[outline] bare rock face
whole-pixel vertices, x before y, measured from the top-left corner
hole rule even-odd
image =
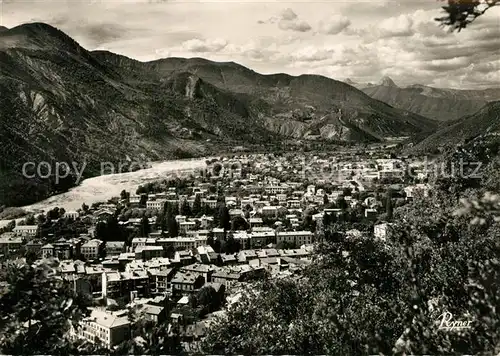
[[[188,78],[187,84],[186,82],[185,96],[190,99],[194,99],[196,95],[198,87],[199,79],[199,78],[193,75]]]
[[[379,83],[379,85],[383,86],[392,87],[398,87],[390,77],[386,76],[384,76]]]

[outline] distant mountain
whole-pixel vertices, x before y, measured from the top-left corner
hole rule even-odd
[[[397,88],[398,87],[395,83],[390,77],[386,76],[384,76],[380,81],[378,85],[380,86],[395,87]]]
[[[303,75],[296,77],[285,74],[262,75],[233,62],[217,63],[198,58],[187,59],[179,58],[169,58],[146,63],[146,65],[165,76],[180,72],[191,72],[217,87],[246,98],[252,112],[263,119],[267,127],[283,136],[300,137],[318,135],[325,139],[346,140],[382,140],[389,136],[400,136],[411,135],[411,130],[423,124],[418,133],[433,128],[436,124],[419,116],[395,109],[370,98],[358,90],[341,82],[317,75]]]
[[[353,81],[349,78],[345,79],[347,80],[344,80],[345,83],[350,85],[352,86],[356,86],[357,84],[357,83]]]
[[[27,204],[73,185],[74,176],[56,184],[53,176],[48,179],[26,179],[21,176],[23,163],[47,161],[55,168],[55,162],[76,162],[80,168],[86,161],[85,173],[92,175],[99,173],[101,162],[143,161],[193,156],[205,154],[209,140],[214,144],[219,141],[243,143],[272,141],[275,135],[258,123],[258,119],[251,120],[244,104],[234,97],[189,74],[175,76],[164,82],[155,74],[141,77],[142,72],[137,71],[135,79],[102,62],[62,32],[44,24],[27,24],[0,33],[0,143],[0,205]]]
[[[411,151],[417,153],[435,151],[443,149],[451,148],[459,144],[463,144],[476,138],[488,136],[500,136],[500,101],[495,101],[487,104],[477,112],[471,115],[464,116],[463,118],[448,123],[435,133],[413,147]]]
[[[500,100],[500,88],[496,88],[481,90],[466,90],[444,89],[435,88],[421,85],[412,85],[405,88],[401,88],[391,85],[387,81],[385,85],[381,85],[362,88],[362,91],[374,98],[385,102],[395,107],[413,112],[432,119],[440,121],[446,121],[455,120],[464,115],[470,115],[476,112],[484,106],[488,101]]]
[[[145,63],[104,51],[89,52],[60,30],[44,23],[30,23],[0,32],[0,155],[0,204],[26,204],[71,186],[72,177],[63,183],[56,184],[53,179],[26,179],[21,176],[23,163],[46,161],[53,164],[60,161],[86,163],[88,175],[97,174],[101,161],[153,160],[206,154],[223,145],[239,145],[275,142],[287,137],[356,141],[380,141],[388,137],[421,134],[435,129],[436,122],[412,113],[389,106],[344,83],[320,76],[306,75],[295,77],[284,74],[262,75],[233,62],[219,63],[199,58],[169,58]]]
[[[0,32],[8,30],[8,28],[4,26],[0,26]]]
[[[352,86],[356,88],[361,90],[367,87],[375,86],[375,84],[371,83],[360,83],[356,82],[349,78],[348,78],[343,81],[343,82]]]

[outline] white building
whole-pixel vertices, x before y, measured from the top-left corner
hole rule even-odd
[[[64,217],[67,218],[77,219],[79,217],[79,213],[76,211],[67,211],[66,213],[65,211]]]
[[[102,243],[102,241],[96,239],[92,239],[87,242],[81,246],[81,254],[88,260],[94,260],[98,258],[99,254],[99,248]]]
[[[287,188],[286,186],[278,185],[271,185],[266,187],[265,188],[265,192],[269,194],[280,194],[285,192]]]
[[[202,204],[207,206],[212,209],[215,209],[217,206],[217,200],[213,199],[202,199]]]
[[[92,343],[102,343],[105,347],[110,348],[120,343],[125,340],[129,339],[130,335],[130,323],[126,314],[112,313],[104,310],[93,308],[89,317],[83,319],[79,324],[76,330],[72,329],[72,333]]]
[[[244,250],[246,249],[250,249],[251,237],[246,231],[235,231],[233,234],[233,236],[234,240],[239,242],[240,246],[240,248]]]
[[[203,244],[203,239],[199,239],[194,237],[171,237],[167,238],[162,238],[157,241],[157,243],[165,248],[169,246],[173,246],[176,251],[189,250],[194,249]]]
[[[284,242],[292,243],[297,246],[306,245],[313,243],[314,238],[314,234],[310,231],[291,231],[287,232],[278,232],[277,237],[277,243]]]
[[[191,231],[195,230],[196,224],[194,221],[184,221],[179,223],[179,232],[182,234],[186,234],[190,231]]]
[[[157,210],[162,210],[167,200],[166,199],[162,199],[160,200],[155,200],[149,201],[149,199],[146,203],[146,208],[148,209]]]
[[[54,256],[54,246],[50,244],[45,244],[47,245],[42,246],[42,258],[46,259],[50,258]]]
[[[34,237],[37,235],[38,231],[38,225],[24,225],[20,226],[16,226],[13,230],[13,231],[17,236],[30,237]]]

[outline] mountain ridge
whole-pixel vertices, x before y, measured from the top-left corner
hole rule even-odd
[[[395,83],[390,77],[386,76],[383,76],[379,83],[380,86],[397,87],[398,87]]]
[[[362,88],[362,91],[374,98],[385,102],[395,107],[417,113],[418,114],[439,121],[453,121],[465,115],[471,115],[479,110],[490,101],[500,100],[500,88],[491,88],[480,90],[468,90],[446,89],[437,88],[415,84],[405,88],[384,86],[375,86]]]
[[[24,163],[46,161],[52,164],[62,161],[88,163],[87,173],[91,176],[99,173],[100,162],[132,160],[147,161],[204,155],[221,147],[276,143],[289,139],[304,139],[363,142],[382,141],[390,137],[409,136],[416,132],[422,134],[433,131],[437,124],[433,121],[407,111],[398,109],[372,98],[348,84],[325,77],[312,75],[293,76],[281,73],[264,75],[233,62],[215,62],[200,58],[189,59],[171,58],[142,62],[106,51],[87,51],[65,33],[47,24],[31,23],[0,32],[0,138],[2,145],[0,151],[0,205],[24,205],[44,198],[74,184],[74,176],[62,185],[54,182],[53,177],[28,179],[21,174]]]
[[[500,101],[486,103],[479,111],[471,115],[466,115],[460,119],[449,122],[435,133],[426,138],[409,149],[413,153],[421,153],[452,148],[455,146],[464,144],[479,137],[490,136],[500,136]]]

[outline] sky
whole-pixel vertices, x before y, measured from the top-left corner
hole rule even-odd
[[[441,14],[440,8],[444,3],[438,0],[377,0],[269,1],[221,0],[217,1],[171,0],[0,0],[0,24],[10,28],[26,22],[46,22],[64,31],[89,50],[107,50],[143,61],[167,57],[201,57],[217,61],[233,61],[244,65],[260,73],[318,74],[340,80],[350,79],[358,83],[378,82],[384,76],[389,76],[400,86],[419,84],[441,87],[472,89],[500,86],[500,6],[491,9],[460,33],[450,33],[440,27],[433,19]]]

